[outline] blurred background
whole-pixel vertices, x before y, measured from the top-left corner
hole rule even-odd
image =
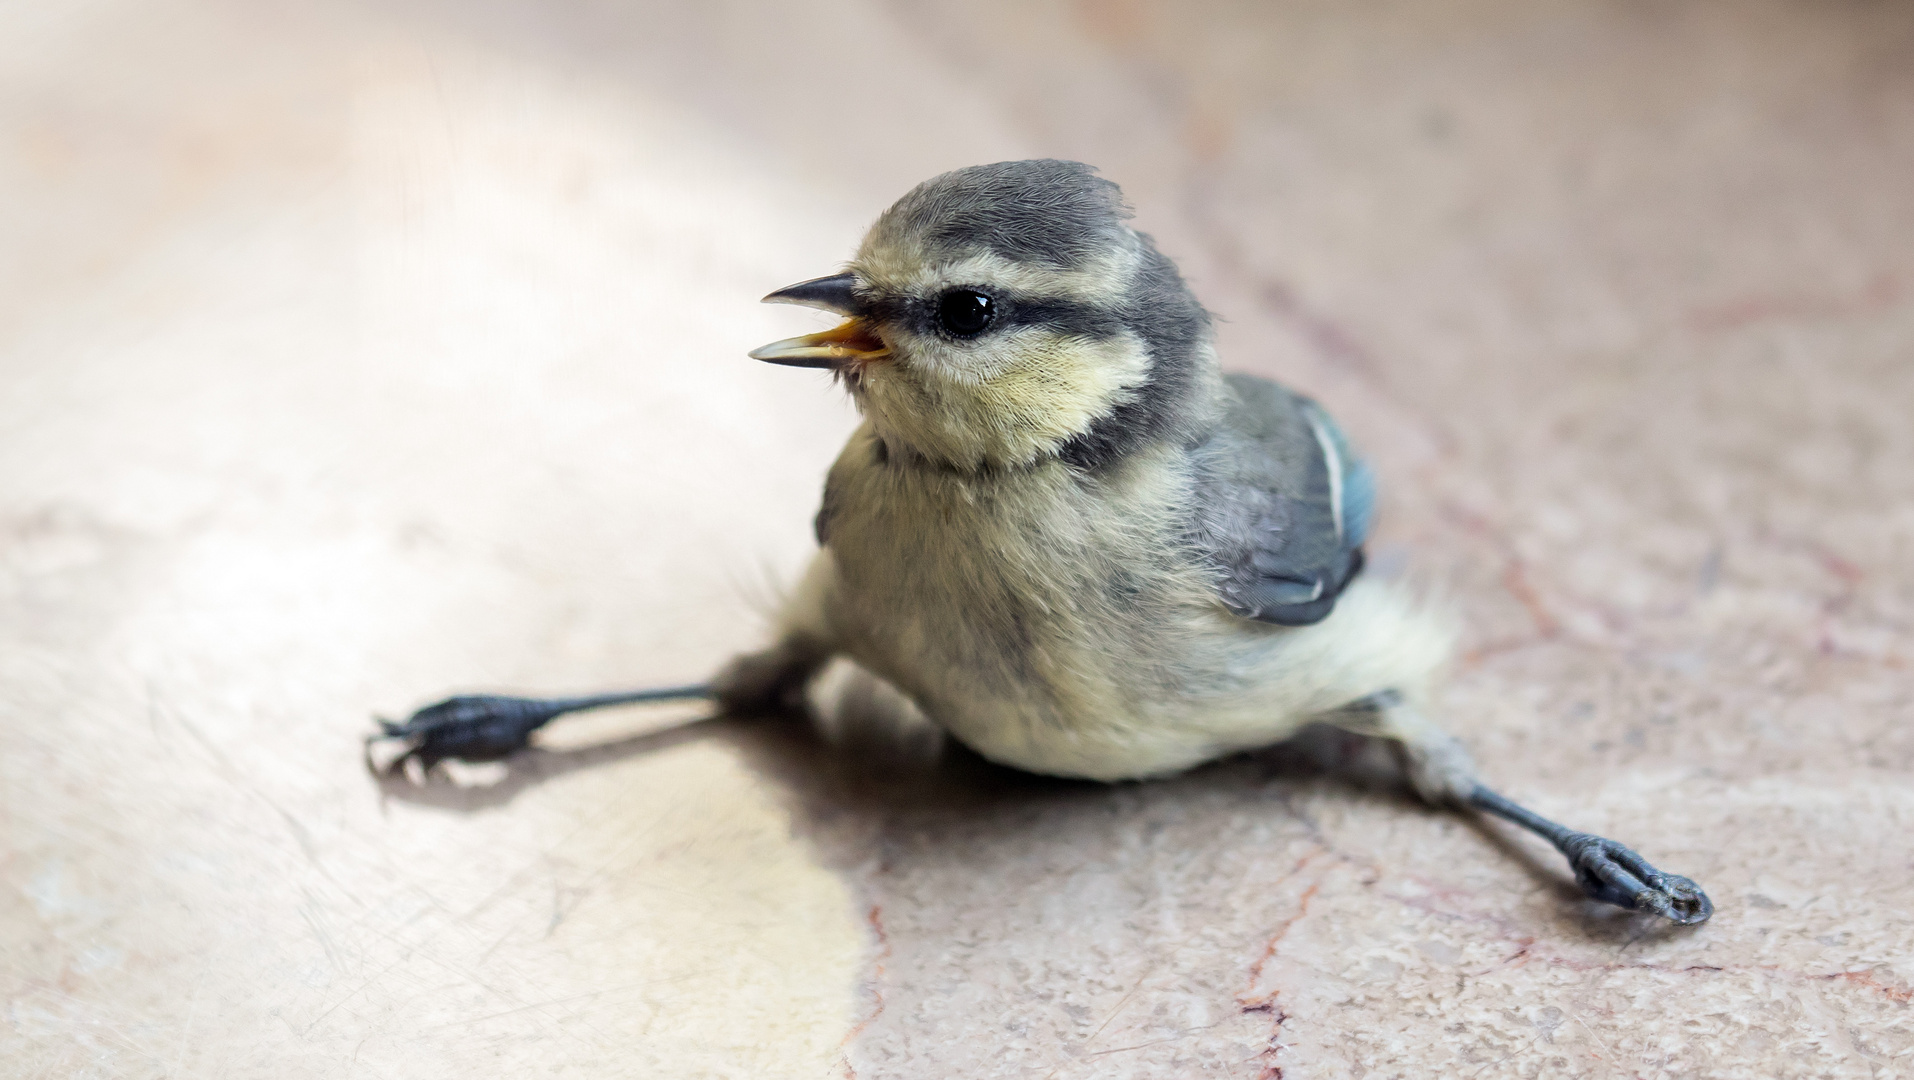
[[[1914,1068],[1914,867],[1905,854],[1914,790],[1914,6],[1895,0],[1058,3],[88,2],[0,8],[0,995],[0,1074],[25,1077],[838,1076],[1893,1076]],[[398,715],[456,688],[554,692],[693,680],[763,637],[763,611],[806,558],[820,478],[856,417],[824,376],[749,362],[747,349],[823,322],[756,297],[839,266],[879,210],[937,171],[1031,155],[1084,159],[1114,179],[1214,313],[1225,366],[1276,377],[1325,401],[1376,462],[1385,493],[1373,572],[1412,575],[1447,596],[1467,629],[1444,717],[1510,794],[1704,882],[1721,912],[1699,932],[1673,933],[1582,904],[1547,851],[1281,755],[1225,763],[1170,782],[1109,788],[1028,780],[904,738],[870,741],[772,723],[668,732],[686,713],[630,711],[569,726],[508,768],[466,770],[423,790],[373,781],[358,760],[370,713]]]

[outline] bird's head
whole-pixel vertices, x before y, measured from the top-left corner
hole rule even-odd
[[[1178,435],[1215,379],[1208,316],[1149,237],[1130,228],[1119,188],[1080,163],[1034,159],[971,167],[943,174],[916,187],[878,218],[846,272],[786,287],[764,300],[824,308],[849,318],[836,329],[772,343],[750,354],[771,363],[831,369],[845,383],[887,448],[959,470],[1020,467],[1054,456],[1088,468],[1101,465],[1148,441]]]

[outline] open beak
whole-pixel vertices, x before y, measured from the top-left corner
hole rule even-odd
[[[765,303],[786,303],[814,307],[848,316],[848,321],[830,330],[774,342],[749,352],[752,358],[781,365],[833,369],[880,360],[890,356],[889,347],[877,336],[864,312],[864,305],[853,293],[854,275],[846,273],[805,281],[776,291],[762,298]]]

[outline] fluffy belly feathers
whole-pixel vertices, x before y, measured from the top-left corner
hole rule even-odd
[[[877,466],[868,446],[854,438],[830,478],[828,543],[813,596],[836,647],[913,698],[929,717],[987,758],[1030,771],[1110,781],[1173,772],[1224,754],[1280,741],[1314,716],[1386,688],[1417,695],[1446,660],[1450,637],[1446,624],[1393,582],[1359,578],[1327,619],[1306,627],[1278,627],[1237,618],[1217,600],[1209,576],[1177,541],[1176,470],[1138,470],[1149,482],[1118,476],[1096,487],[1062,466],[982,486],[952,475]],[[1087,513],[1091,500],[1124,502],[1124,513]]]

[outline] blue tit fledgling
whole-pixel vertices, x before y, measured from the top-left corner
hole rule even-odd
[[[1426,716],[1424,704],[1452,649],[1449,624],[1399,585],[1361,573],[1376,491],[1372,472],[1321,406],[1270,381],[1220,372],[1206,312],[1150,237],[1131,228],[1119,189],[1083,164],[1041,159],[964,168],[927,180],[881,215],[844,272],[783,288],[765,300],[824,308],[847,319],[837,329],[776,342],[750,354],[769,363],[828,369],[849,392],[864,419],[829,472],[816,525],[820,550],[780,615],[774,644],[732,663],[708,685],[645,693],[648,698],[707,695],[736,712],[789,700],[834,657],[847,657],[907,695],[932,721],[987,758],[1033,772],[1109,781],[1157,776],[1282,740],[1315,721],[1394,741],[1416,792],[1432,802],[1484,809],[1543,835],[1565,853],[1590,896],[1693,924],[1713,910],[1694,882],[1658,871],[1624,846],[1547,822],[1482,786],[1464,749]],[[637,694],[562,700],[458,697],[385,729],[428,769],[439,758],[500,756],[559,712],[644,697]]]

